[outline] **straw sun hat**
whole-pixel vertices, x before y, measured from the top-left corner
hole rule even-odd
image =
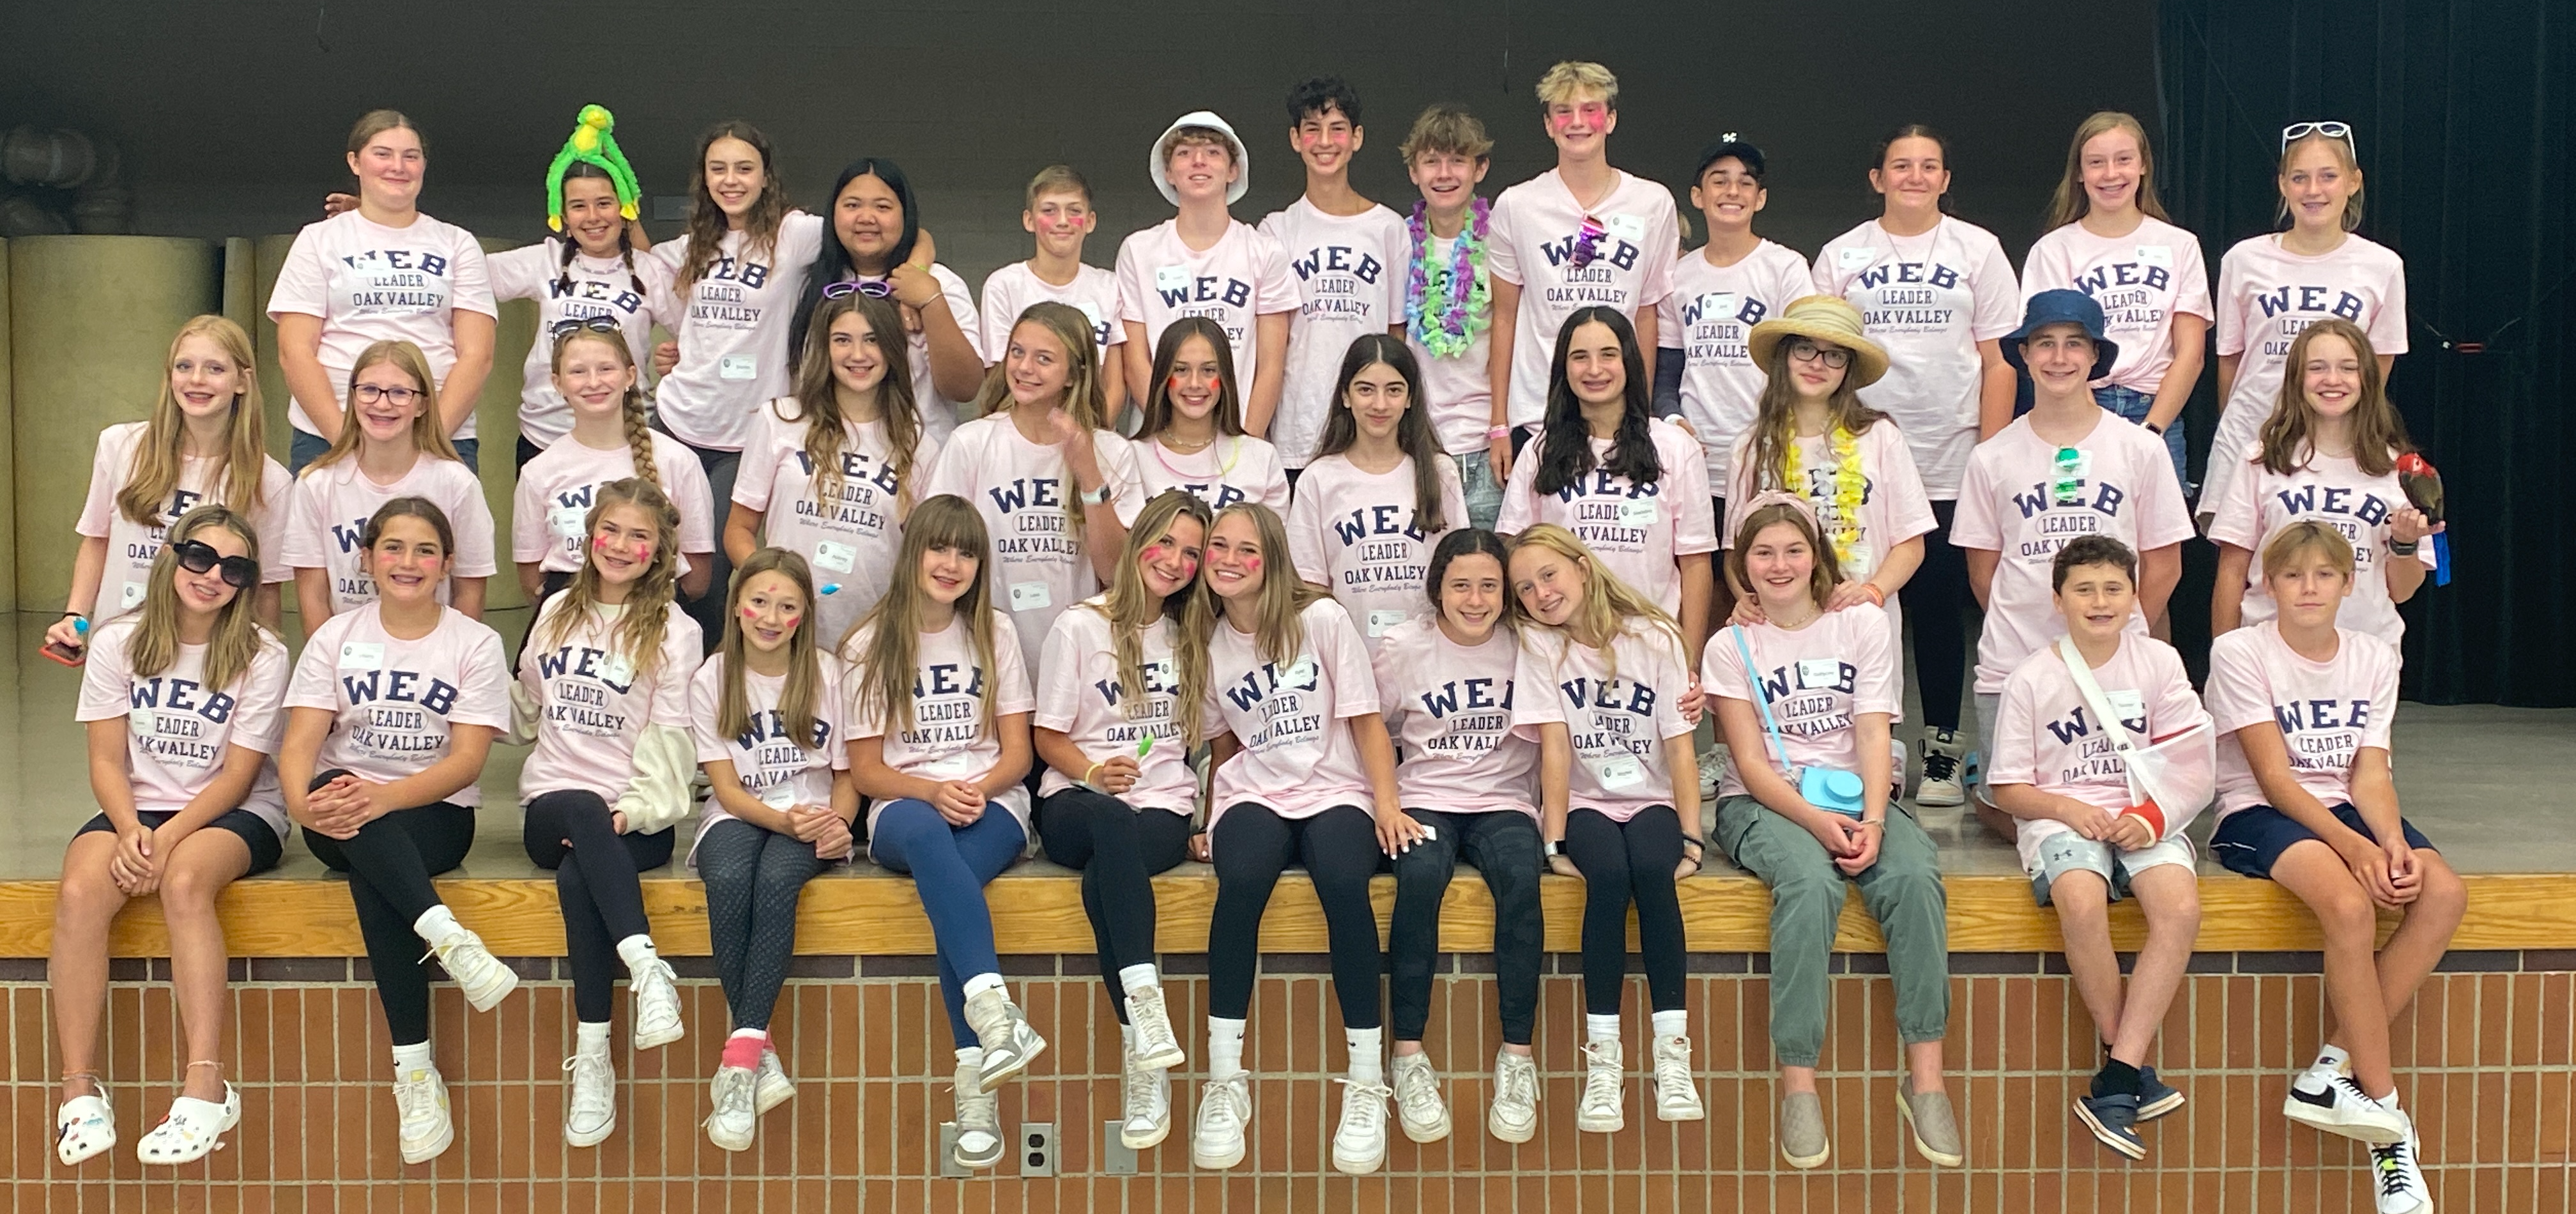
[[[1772,365],[1774,351],[1781,340],[1794,335],[1850,351],[1854,387],[1865,387],[1879,380],[1888,371],[1889,361],[1883,349],[1864,335],[1860,311],[1840,297],[1813,294],[1793,301],[1778,315],[1755,324],[1749,336],[1750,353],[1756,365],[1766,369]]]

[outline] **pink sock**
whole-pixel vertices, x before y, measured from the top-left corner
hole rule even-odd
[[[763,1051],[768,1048],[769,1039],[766,1033],[738,1033],[728,1038],[723,1046],[721,1065],[746,1069],[757,1069]]]

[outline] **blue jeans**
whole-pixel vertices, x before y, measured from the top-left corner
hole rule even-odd
[[[2114,386],[2094,389],[2094,397],[2098,404],[2133,423],[2143,424],[2149,415],[2154,401],[2153,395],[2128,388]],[[2172,460],[2178,483],[2189,498],[2193,487],[2188,475],[2186,438],[2182,418],[2178,415],[2162,436]]]
[[[293,433],[290,448],[290,472],[297,474],[328,451],[330,443],[317,434],[296,429]],[[452,440],[461,462],[479,475],[478,455],[479,440],[469,438]]]
[[[1021,857],[1027,835],[1008,809],[989,803],[983,816],[967,827],[952,827],[927,801],[900,798],[883,807],[871,829],[870,853],[881,866],[912,876],[934,934],[943,997],[959,1048],[981,1045],[965,1018],[963,983],[968,977],[998,972],[998,955],[983,886]]]
[[[1493,477],[1489,451],[1480,449],[1452,456],[1459,470],[1463,495],[1470,523],[1479,528],[1492,529],[1498,517],[1503,495],[1503,485]],[[1459,525],[1453,520],[1451,526]]]

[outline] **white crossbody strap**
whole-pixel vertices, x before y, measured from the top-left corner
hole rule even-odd
[[[2139,764],[2132,761],[2136,751],[2121,720],[2111,707],[2085,659],[2070,637],[2061,637],[2057,644],[2057,651],[2085,700],[2088,709],[2123,760],[2123,766],[2133,793],[2143,791],[2147,797],[2158,799],[2156,789],[2148,786]]]

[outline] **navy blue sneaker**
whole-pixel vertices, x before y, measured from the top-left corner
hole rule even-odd
[[[2184,1094],[2177,1089],[2162,1083],[2151,1066],[2141,1066],[2136,1120],[2141,1123],[2153,1120],[2179,1110],[2187,1102]]]
[[[2074,1113],[2101,1143],[2131,1160],[2142,1160],[2147,1152],[2145,1144],[2133,1129],[2138,1116],[2139,1098],[2128,1093],[2080,1097],[2074,1105]]]

